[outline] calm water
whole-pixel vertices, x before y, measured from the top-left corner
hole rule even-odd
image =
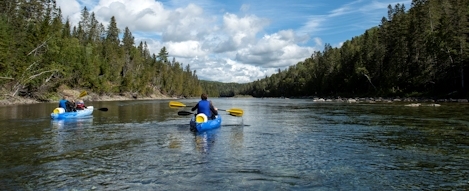
[[[168,108],[169,100],[97,102],[87,102],[97,108],[106,107],[110,110],[106,112],[96,110],[92,118],[62,121],[52,121],[48,117],[57,104],[51,103],[0,107],[0,190],[464,190],[469,189],[469,104],[444,104],[440,107],[406,107],[401,103],[348,104],[344,103],[320,103],[309,100],[279,99],[212,99],[217,108],[226,109],[239,106],[246,114],[241,118],[223,114],[222,128],[197,135],[189,131],[189,116],[177,116],[177,109]],[[197,100],[178,100],[189,106],[195,104]]]

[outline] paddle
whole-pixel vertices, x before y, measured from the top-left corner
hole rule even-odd
[[[82,91],[79,95],[79,98],[83,97],[87,95],[87,92],[86,91]]]
[[[108,111],[108,108],[99,108],[97,109],[94,110],[104,111]]]
[[[179,110],[178,115],[183,116],[191,115],[192,114],[197,114],[195,113],[194,113],[186,111],[180,111]],[[242,115],[243,114],[229,113],[231,116],[241,117]]]
[[[170,107],[185,107],[187,106],[183,104],[183,103],[175,101],[170,101],[169,104]]]
[[[242,109],[238,108],[232,108],[228,110],[221,109],[217,109],[221,111],[225,111],[229,112],[230,115],[238,116],[242,116],[244,112],[243,111]]]
[[[230,115],[240,117],[243,115],[244,111],[242,109],[238,108],[233,108],[226,110],[222,109],[218,109],[218,110],[223,111],[225,111],[229,113]],[[184,107],[189,107],[184,104],[180,102],[174,101],[170,101],[169,103],[169,107],[173,108]],[[185,111],[181,111],[177,113],[179,114],[177,115],[188,115],[193,114],[193,113]]]
[[[179,110],[178,115],[182,116],[186,116],[189,115],[194,114],[194,113],[186,111],[180,111]]]

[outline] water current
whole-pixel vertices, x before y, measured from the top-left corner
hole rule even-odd
[[[96,108],[108,108],[108,111],[95,110],[92,117],[72,120],[50,120],[50,114],[58,103],[45,103],[26,105],[0,106],[0,190],[465,190],[469,189],[469,104],[442,103],[440,107],[429,106],[424,103],[418,107],[406,107],[404,103],[355,103],[315,102],[309,99],[234,99],[213,98],[213,103],[220,109],[240,108],[245,111],[242,117],[229,116],[226,112],[220,111],[223,120],[221,128],[202,133],[189,132],[189,116],[178,116],[177,111],[190,111],[189,107],[177,109],[167,107],[170,100],[151,100],[91,102],[85,103]],[[178,100],[189,106],[197,104],[197,99]]]

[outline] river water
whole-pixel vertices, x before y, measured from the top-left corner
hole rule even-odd
[[[52,121],[49,117],[57,103],[44,103],[28,105],[0,106],[0,190],[465,190],[469,189],[469,105],[444,103],[439,107],[423,106],[417,107],[407,107],[402,103],[350,103],[316,102],[306,99],[212,99],[216,107],[221,109],[240,108],[244,110],[244,117],[234,117],[220,111],[223,120],[221,128],[203,133],[193,133],[189,131],[189,116],[178,116],[177,112],[188,108],[176,109],[168,107],[169,100],[87,102],[97,108],[109,108],[108,112],[95,110],[92,118]],[[186,105],[196,105],[196,99],[179,100]]]

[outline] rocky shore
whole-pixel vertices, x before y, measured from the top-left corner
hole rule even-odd
[[[26,98],[19,96],[14,96],[4,95],[2,100],[0,98],[0,106],[3,105],[31,104],[49,102],[53,103],[59,101],[63,95],[68,95],[73,99],[77,99],[82,91],[76,90],[64,90],[55,94],[51,98],[45,99],[40,100],[31,98]],[[145,100],[168,99],[177,99],[177,97],[173,97],[161,94],[154,94],[147,97],[143,97],[133,94],[129,93],[117,94],[99,95],[91,92],[87,92],[87,94],[79,99],[86,101],[107,101],[130,100]]]
[[[390,103],[393,102],[409,102],[430,103],[447,103],[451,102],[456,103],[468,103],[469,99],[454,99],[450,98],[446,99],[439,99],[417,98],[384,98],[380,97],[376,98],[327,98],[321,98],[313,97],[315,98],[310,98],[314,100],[312,101],[319,102],[347,102],[352,103],[363,102],[367,103],[384,102]]]
[[[407,106],[415,107],[422,106],[441,106],[440,103],[469,103],[469,99],[455,99],[451,98],[445,99],[440,99],[418,98],[399,98],[401,97],[389,98],[378,97],[374,98],[373,97],[361,98],[358,97],[354,98],[343,98],[339,97],[333,98],[324,98],[312,96],[305,96],[301,97],[293,97],[289,98],[283,97],[269,98],[265,97],[261,99],[310,99],[314,102],[333,102],[356,103],[403,103]]]
[[[440,106],[439,102],[440,103],[469,103],[469,99],[454,99],[450,98],[446,99],[439,99],[417,98],[402,98],[398,97],[392,98],[384,98],[380,97],[372,98],[343,98],[339,97],[333,98],[324,98],[308,96],[303,97],[296,97],[290,99],[310,99],[314,102],[336,102],[359,103],[392,103],[396,102],[409,103],[404,106],[418,107],[419,106]],[[168,99],[177,99],[180,97],[175,97],[169,96],[162,94],[154,94],[147,97],[140,97],[134,94],[128,93],[117,94],[99,95],[95,93],[91,92],[87,92],[86,96],[79,98],[86,102],[89,101],[107,101],[130,100],[145,100]],[[78,99],[78,96],[84,91],[74,90],[63,90],[55,94],[52,98],[43,100],[39,100],[30,98],[26,98],[18,96],[4,96],[4,99],[0,99],[0,105],[31,104],[35,103],[52,102],[58,102],[63,95],[68,95],[74,99]],[[288,99],[290,98],[281,97],[281,99]]]

